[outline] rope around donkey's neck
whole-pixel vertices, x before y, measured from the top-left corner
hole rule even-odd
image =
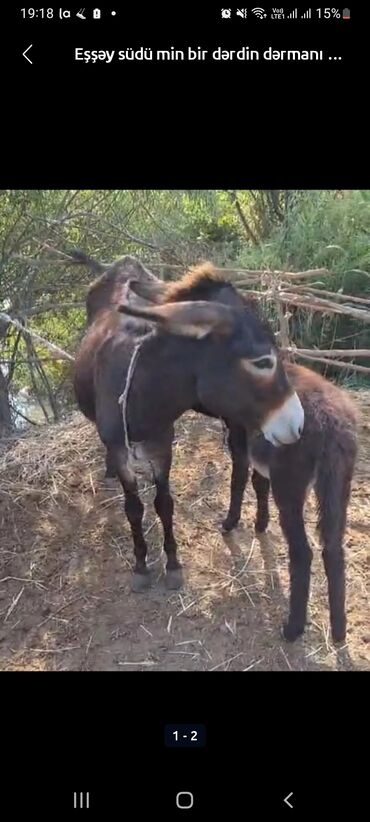
[[[127,374],[125,387],[123,392],[120,396],[118,400],[122,407],[122,414],[124,431],[125,447],[127,451],[128,458],[134,462],[135,460],[133,448],[129,439],[127,417],[127,410],[128,396],[137,360],[140,349],[145,338],[144,336],[136,345],[131,357]]]

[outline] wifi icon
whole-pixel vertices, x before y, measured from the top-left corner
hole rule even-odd
[[[256,16],[261,19],[266,18],[267,15],[266,14],[264,9],[259,7],[257,7],[252,9],[252,13]]]

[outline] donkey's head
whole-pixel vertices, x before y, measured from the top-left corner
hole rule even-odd
[[[276,446],[291,443],[299,439],[303,428],[304,414],[301,403],[286,374],[271,330],[245,302],[231,284],[217,279],[209,274],[193,276],[191,283],[181,286],[181,282],[174,287],[137,283],[130,283],[130,287],[138,294],[153,302],[153,306],[138,308],[126,305],[120,307],[119,311],[143,318],[155,324],[158,334],[183,337],[194,371],[197,399],[202,406],[211,413],[242,425],[251,430],[261,429],[266,439]],[[182,299],[197,295],[205,296],[209,299]],[[185,338],[191,338],[194,344],[185,343]]]

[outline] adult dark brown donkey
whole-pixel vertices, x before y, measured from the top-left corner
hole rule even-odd
[[[142,529],[143,506],[138,494],[134,457],[143,458],[151,467],[156,486],[155,508],[162,522],[164,533],[164,549],[167,555],[166,580],[169,587],[179,587],[183,581],[173,530],[173,502],[169,488],[174,421],[190,408],[223,419],[231,431],[234,493],[225,527],[232,527],[239,504],[239,477],[245,476],[245,457],[240,458],[238,437],[245,438],[245,429],[260,430],[274,446],[298,441],[305,421],[302,406],[286,375],[271,332],[245,305],[242,298],[230,283],[216,277],[210,265],[199,267],[175,284],[166,287],[132,257],[125,257],[105,271],[91,287],[87,297],[88,328],[75,363],[75,389],[79,407],[86,416],[95,422],[100,438],[106,447],[109,470],[117,473],[125,493],[125,510],[131,527],[136,561],[132,584],[135,591],[143,590],[150,583],[146,562],[147,548]],[[157,298],[166,304],[144,304]],[[94,262],[92,266],[101,271],[103,267]]]

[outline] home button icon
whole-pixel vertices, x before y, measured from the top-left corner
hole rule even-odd
[[[192,793],[188,791],[183,791],[176,794],[176,804],[177,808],[182,809],[189,809],[193,807],[194,802],[194,798]]]

